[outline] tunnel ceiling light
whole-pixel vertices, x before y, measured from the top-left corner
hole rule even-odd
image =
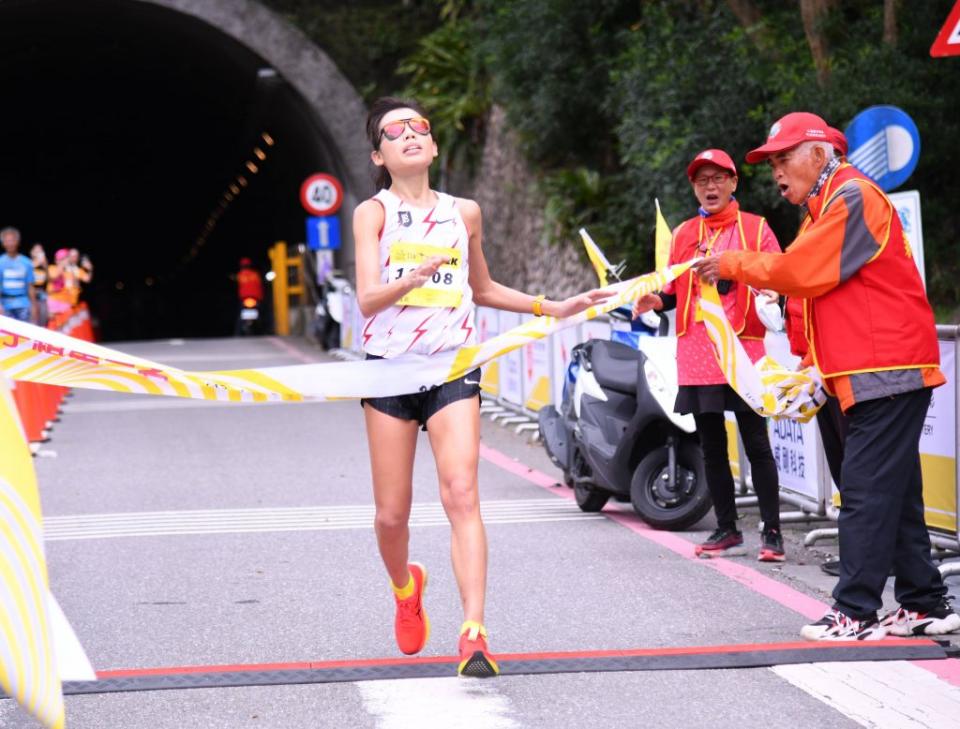
[[[253,151],[255,155],[258,159],[262,161],[266,159],[266,154],[260,147],[255,147]]]
[[[274,138],[267,132],[262,132],[261,137],[265,143],[269,146],[274,146],[275,142]]]
[[[231,192],[235,195],[239,195],[240,189],[236,184],[231,184],[229,188]]]
[[[115,285],[116,290],[122,290],[126,287],[123,281],[117,281]]]
[[[241,187],[245,187],[249,184],[245,176],[241,175],[239,176],[238,176],[237,180]]]
[[[251,161],[247,161],[246,164],[247,169],[252,173],[256,175],[259,169],[255,163]]]
[[[155,281],[153,277],[147,277],[145,280],[145,285],[149,287],[154,285]]]
[[[257,74],[258,78],[273,78],[278,75],[275,69],[268,67],[263,67],[258,69]]]
[[[230,193],[229,192],[225,195],[225,199],[229,202],[231,202],[234,198],[234,196]]]

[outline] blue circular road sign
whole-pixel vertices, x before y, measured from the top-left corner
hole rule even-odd
[[[871,178],[885,191],[893,190],[903,184],[913,172],[919,159],[920,141],[918,130],[912,118],[896,106],[883,105],[870,107],[859,113],[845,130],[850,150],[848,160],[862,172]]]

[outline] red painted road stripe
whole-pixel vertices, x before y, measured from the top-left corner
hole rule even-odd
[[[531,661],[693,655],[733,655],[742,653],[811,650],[882,649],[896,647],[936,646],[936,642],[920,639],[892,639],[871,643],[846,642],[830,643],[795,642],[628,649],[539,652],[495,654],[498,661]],[[457,655],[414,658],[387,658],[283,663],[208,665],[105,670],[96,672],[98,679],[125,678],[129,677],[239,672],[264,672],[294,670],[352,669],[375,666],[397,665],[450,664],[459,662]],[[926,661],[923,663],[938,664],[945,661]]]
[[[819,618],[829,608],[827,604],[790,587],[740,563],[723,558],[700,559],[695,556],[693,543],[672,532],[655,530],[643,522],[635,513],[608,508],[603,513],[609,518],[643,537],[660,545],[686,558],[713,569],[751,590],[777,602],[809,619]],[[564,486],[556,488],[557,480],[504,454],[497,450],[481,443],[480,454],[483,459],[558,496],[569,499],[573,498],[572,490]],[[915,661],[914,664],[932,672],[953,685],[960,686],[960,659],[947,659],[943,661]]]
[[[276,335],[267,339],[271,344],[280,349],[294,358],[304,363],[311,364],[316,364],[318,360],[313,359]]]

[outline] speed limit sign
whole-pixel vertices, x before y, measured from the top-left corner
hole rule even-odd
[[[343,201],[343,188],[339,180],[329,174],[317,173],[307,178],[302,184],[300,190],[300,197],[303,207],[310,215],[319,216],[327,216],[336,213]]]

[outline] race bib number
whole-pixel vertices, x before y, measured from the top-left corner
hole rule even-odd
[[[450,262],[441,266],[426,283],[403,296],[396,304],[403,306],[409,306],[455,308],[460,304],[463,293],[461,285],[462,253],[454,248],[446,248],[417,243],[397,242],[390,246],[390,255],[389,276],[391,281],[400,279],[416,268],[429,257],[438,255],[449,256]]]

